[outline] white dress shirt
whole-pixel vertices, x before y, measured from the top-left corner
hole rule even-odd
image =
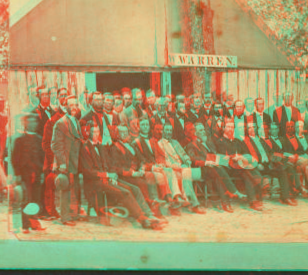
[[[286,113],[287,115],[288,121],[291,121],[292,115],[292,108],[290,107],[285,106]]]

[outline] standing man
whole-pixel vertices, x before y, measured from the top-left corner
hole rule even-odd
[[[201,117],[202,114],[199,112],[201,107],[202,103],[201,93],[197,92],[196,92],[190,96],[190,109],[187,111],[188,119],[189,122],[194,123],[198,121],[200,121]]]
[[[74,220],[78,220],[79,218],[81,198],[81,192],[79,182],[79,177],[78,170],[80,149],[83,143],[81,128],[79,122],[75,116],[78,114],[78,102],[76,96],[69,96],[67,99],[67,113],[62,118],[58,120],[54,127],[51,144],[51,148],[55,156],[56,161],[59,173],[63,174],[69,179],[69,186],[65,186],[61,191],[60,200],[61,198],[61,220],[63,225],[74,226],[75,224]],[[70,206],[73,207],[73,212],[71,217],[70,210]]]
[[[131,107],[132,101],[132,92],[130,88],[125,87],[121,89],[121,91],[123,99],[123,109],[125,109],[129,107],[130,105]]]
[[[207,124],[208,128],[211,128],[211,123],[210,125],[211,120],[210,119],[212,115],[212,104],[213,102],[211,93],[208,93],[204,95],[204,104],[200,109],[200,113],[201,121],[203,125]]]
[[[168,114],[167,109],[167,102],[165,98],[161,97],[156,100],[157,113],[152,117],[151,121],[152,129],[154,124],[160,124],[164,125],[165,123],[169,123],[173,125],[174,125],[174,119]]]
[[[120,114],[123,110],[123,98],[120,92],[116,91],[113,91],[114,101],[114,105],[113,112],[117,115],[119,116]]]
[[[213,105],[213,114],[211,118],[209,124],[210,122],[211,128],[210,132],[213,136],[214,132],[214,128],[217,124],[218,121],[220,121],[224,122],[223,107],[221,103],[219,102],[215,102]]]
[[[270,117],[273,122],[274,117],[274,113],[278,107],[279,108],[282,104],[283,102],[283,98],[280,92],[277,91],[277,92],[273,94],[273,100],[274,104],[268,107],[265,111]]]
[[[149,118],[152,118],[156,113],[154,105],[155,105],[156,99],[156,95],[154,91],[150,89],[146,91],[146,106],[145,110],[147,113]]]
[[[294,124],[300,119],[300,113],[298,109],[299,108],[294,107],[292,103],[294,98],[293,93],[287,91],[284,95],[284,105],[281,106],[276,109],[273,114],[273,121],[279,124],[280,128],[280,134],[283,138],[286,134],[286,126],[287,122],[294,121],[293,125]]]
[[[60,88],[57,92],[58,104],[59,102],[58,110],[46,124],[44,128],[44,131],[42,143],[42,147],[45,153],[44,168],[45,180],[45,184],[42,189],[42,196],[43,200],[42,204],[44,208],[43,207],[42,217],[46,217],[49,219],[54,219],[60,217],[56,209],[55,202],[55,186],[54,181],[56,176],[54,166],[54,154],[51,148],[51,144],[53,132],[53,128],[57,121],[65,115],[67,111],[66,106],[66,99],[68,94],[66,88]]]
[[[234,98],[233,94],[228,94],[227,96],[227,100],[225,104],[224,105],[224,116],[229,117],[227,118],[232,118],[234,115]]]
[[[244,136],[245,136],[245,127],[247,124],[247,118],[245,114],[244,115],[245,107],[244,102],[240,100],[236,100],[238,101],[235,101],[234,115],[235,133],[235,138],[241,139],[240,138]],[[239,125],[244,125],[244,127],[240,127]]]
[[[37,88],[37,91],[39,99],[39,104],[35,111],[38,114],[39,118],[39,123],[37,131],[38,134],[42,137],[44,132],[44,128],[47,121],[51,119],[51,118],[55,113],[53,109],[51,108],[50,103],[50,89],[45,88],[45,86],[41,86]]]
[[[120,121],[125,124],[128,128],[130,132],[130,137],[134,138],[138,137],[139,133],[139,118],[144,115],[146,115],[146,112],[141,109],[142,97],[142,93],[140,89],[136,88],[135,87],[132,91],[132,103],[133,104],[128,107],[126,107],[120,115]]]
[[[188,121],[188,117],[186,113],[185,103],[183,102],[178,102],[175,104],[176,112],[174,118],[174,123],[173,128],[174,126],[173,135],[173,139],[177,140],[180,144],[185,140],[185,133],[184,128],[185,130],[185,125]]]
[[[34,113],[29,113],[24,116],[23,119],[25,131],[22,135],[15,140],[14,146],[12,152],[12,164],[16,178],[16,182],[22,186],[24,196],[24,200],[21,206],[22,208],[22,225],[23,233],[30,233],[29,229],[36,230],[44,230],[38,220],[36,215],[32,216],[27,215],[25,210],[28,204],[34,203],[40,206],[41,198],[40,199],[41,194],[40,189],[43,164],[44,154],[41,147],[41,137],[36,132],[38,121],[38,115]]]
[[[248,117],[253,114],[254,110],[254,105],[255,107],[254,101],[251,97],[247,97],[249,98],[246,98],[244,102],[245,102],[245,116]]]

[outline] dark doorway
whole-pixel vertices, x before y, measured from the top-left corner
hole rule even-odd
[[[181,72],[171,72],[171,93],[176,96],[176,95],[184,93],[183,92],[182,80],[182,76]]]
[[[151,73],[147,72],[141,72],[139,73],[98,73],[96,74],[96,78],[97,90],[103,92],[103,93],[107,92],[111,92],[117,90],[119,90],[124,87],[127,87],[131,89],[135,88],[139,88],[145,90],[145,91],[149,89],[150,87],[150,77]]]

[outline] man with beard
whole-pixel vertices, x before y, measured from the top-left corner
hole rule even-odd
[[[290,184],[288,180],[288,174],[285,166],[280,162],[281,158],[276,155],[274,155],[274,151],[270,148],[264,140],[259,138],[257,134],[257,125],[254,123],[248,123],[248,135],[249,143],[246,143],[251,155],[258,161],[257,170],[263,175],[268,175],[272,177],[278,178],[281,190],[281,194],[280,199],[281,203],[293,206],[296,206],[297,204],[296,200],[290,197]]]
[[[151,117],[156,114],[155,108],[154,105],[156,101],[156,95],[154,91],[150,89],[146,91],[146,107],[145,111],[147,112],[149,118],[153,118]]]
[[[220,139],[223,135],[223,130],[224,126],[223,128],[224,122],[222,120],[218,119],[215,124],[216,125],[212,125],[212,131],[211,138],[212,140],[216,139],[216,140]]]
[[[211,129],[211,133],[213,136],[213,128],[217,125],[217,121],[224,121],[223,110],[222,104],[219,102],[215,102],[213,105],[213,114],[210,120]]]
[[[23,233],[30,233],[29,229],[36,230],[44,230],[38,220],[36,215],[34,216],[29,216],[25,210],[28,204],[35,204],[39,205],[41,201],[40,183],[41,179],[43,164],[44,154],[41,147],[41,137],[35,132],[38,124],[38,115],[34,113],[30,113],[23,116],[23,121],[25,130],[23,134],[15,140],[12,152],[12,164],[15,174],[17,183],[22,186],[24,197],[21,207],[22,209],[22,225]]]
[[[242,198],[247,197],[240,193],[234,185],[231,180],[229,176],[222,166],[222,165],[227,166],[229,161],[228,157],[220,156],[216,154],[216,149],[213,143],[208,139],[204,126],[200,123],[197,122],[195,125],[196,132],[196,139],[187,145],[186,150],[192,161],[192,167],[201,167],[202,178],[206,179],[210,178],[214,182],[214,186],[217,190],[219,194],[221,200],[222,210],[229,212],[233,212],[227,193],[229,192],[235,196]]]
[[[201,120],[201,113],[199,113],[199,111],[201,107],[202,101],[201,94],[202,93],[196,92],[190,96],[190,108],[187,112],[188,120],[189,122],[194,123]]]
[[[194,213],[200,214],[204,214],[205,210],[201,208],[193,187],[193,180],[201,180],[201,172],[200,168],[191,168],[192,163],[190,158],[180,144],[176,140],[172,139],[173,129],[172,124],[165,124],[163,130],[163,137],[158,143],[161,150],[157,151],[156,162],[164,167],[168,167],[173,169],[176,174],[177,178],[182,182],[182,199],[187,199],[191,205],[190,210]]]
[[[115,114],[119,116],[122,111],[123,111],[123,106],[124,108],[123,103],[124,105],[122,95],[117,91],[113,91],[114,100],[114,104],[113,111]]]
[[[43,134],[45,125],[47,121],[51,119],[51,118],[55,113],[53,109],[51,108],[50,103],[50,89],[45,88],[45,86],[41,86],[37,88],[37,91],[39,99],[39,103],[40,103],[36,109],[35,110],[39,117],[39,124],[37,130],[37,132],[42,138]]]
[[[151,124],[153,129],[153,125],[157,124],[161,124],[164,125],[165,123],[169,123],[173,125],[174,125],[174,119],[168,114],[167,109],[167,102],[165,98],[161,97],[156,100],[156,104],[157,112],[151,119]]]
[[[180,145],[185,149],[187,145],[195,139],[195,127],[193,123],[189,122],[187,122],[184,126],[185,139],[181,141]]]
[[[121,89],[121,91],[123,98],[123,108],[124,110],[130,106],[131,106],[132,102],[132,92],[130,88],[125,87]]]
[[[134,139],[139,136],[139,118],[144,115],[146,115],[146,112],[141,109],[142,97],[142,93],[140,89],[136,88],[135,87],[132,91],[133,100],[131,105],[123,110],[123,111],[120,115],[120,121],[127,126],[130,132],[130,136]]]
[[[175,99],[174,95],[170,94],[172,95],[166,95],[165,97],[167,108],[167,112],[169,115],[170,116],[174,116],[175,112],[175,102],[174,104]]]
[[[67,113],[62,118],[58,120],[54,126],[53,134],[51,144],[51,148],[55,156],[58,172],[66,176],[69,181],[69,186],[62,186],[60,197],[61,203],[61,220],[63,225],[74,226],[75,222],[71,219],[79,220],[81,197],[78,169],[80,148],[83,143],[81,128],[79,122],[75,116],[78,114],[78,102],[76,96],[69,96],[67,99]],[[70,214],[70,205],[72,208],[72,214]]]
[[[156,182],[154,174],[150,172],[146,171],[144,163],[142,162],[142,158],[137,150],[135,150],[131,144],[132,139],[129,133],[126,125],[120,125],[116,128],[118,128],[119,136],[119,140],[114,145],[112,149],[111,159],[112,165],[112,171],[119,175],[119,178],[136,186],[140,188],[146,200],[151,206],[152,209],[156,209],[158,204],[162,204],[166,202],[159,199],[158,196],[157,187],[164,191],[162,192],[167,194],[166,187],[164,183],[160,183]]]
[[[181,144],[185,139],[185,130],[184,132],[185,125],[188,121],[188,117],[186,113],[185,104],[186,103],[178,102],[175,104],[176,112],[173,118],[174,120],[173,140],[174,139],[175,139]]]
[[[244,136],[245,136],[245,130],[243,127],[239,127],[239,125],[247,125],[247,118],[245,114],[244,113],[245,109],[245,105],[244,104],[241,100],[236,100],[238,101],[235,101],[234,115],[235,133],[235,138],[241,139],[240,138]]]
[[[248,117],[253,114],[254,110],[254,101],[251,97],[247,97],[249,98],[246,98],[244,102],[245,102],[245,116]]]
[[[262,181],[262,177],[259,172],[255,168],[256,160],[251,156],[245,142],[234,138],[234,122],[229,121],[224,127],[224,135],[218,140],[213,139],[213,141],[219,154],[225,155],[230,157],[229,167],[226,168],[228,173],[231,177],[234,177],[243,179],[245,183],[245,187],[250,207],[251,208],[257,211],[262,211],[263,206],[262,201],[262,190],[261,185]]]
[[[162,124],[157,124],[153,126],[155,127],[154,128],[152,132],[152,136],[151,141],[156,142],[157,142],[162,138],[163,126]]]
[[[179,214],[175,209],[181,205],[173,202],[173,199],[180,194],[178,183],[176,176],[171,168],[165,168],[160,166],[156,164],[155,156],[160,149],[156,140],[154,139],[149,139],[150,127],[149,121],[147,117],[141,117],[140,120],[140,134],[138,138],[133,141],[132,145],[135,150],[139,152],[139,154],[142,158],[146,171],[152,171],[155,177],[156,182],[160,182],[168,188],[161,189],[161,198],[165,199],[170,204],[169,209],[171,214]]]
[[[308,161],[307,150],[306,152],[299,138],[295,135],[295,131],[294,122],[290,121],[286,123],[286,135],[282,140],[282,145],[284,152],[284,156],[288,157],[288,161],[291,163],[295,164],[297,168],[304,177],[305,179],[305,188],[303,188],[303,192],[302,193],[306,196],[307,196],[308,188],[308,170],[307,172]],[[298,133],[300,134],[300,129],[298,129]]]
[[[233,94],[228,94],[227,96],[227,100],[224,105],[224,116],[225,116],[229,118],[233,118],[234,114],[234,98]]]
[[[115,136],[116,126],[120,123],[119,116],[113,112],[114,102],[114,98],[113,94],[109,93],[105,93],[104,95],[103,93],[103,117],[102,121],[103,129],[103,135],[109,135],[108,137],[110,136],[112,140],[115,140]],[[103,140],[104,142],[104,138],[103,136]]]
[[[208,93],[204,95],[204,104],[200,109],[200,117],[201,117],[200,121],[201,121],[203,125],[207,125],[207,126],[210,130],[211,126],[211,122],[210,118],[212,117],[212,104],[213,102],[211,93]]]
[[[267,113],[270,117],[273,122],[274,117],[274,113],[278,107],[279,108],[282,104],[283,102],[283,98],[280,92],[277,92],[273,94],[273,100],[274,104],[268,107],[265,111],[265,113]]]
[[[100,132],[98,127],[91,121],[89,121],[90,133],[89,139],[83,145],[80,153],[81,155],[81,168],[84,176],[85,190],[87,190],[88,198],[92,203],[98,216],[102,216],[103,214],[101,210],[104,206],[103,199],[103,192],[105,192],[109,199],[115,203],[119,202],[120,203],[129,210],[131,216],[141,223],[142,227],[148,229],[159,229],[161,221],[155,217],[146,203],[144,198],[139,188],[133,185],[118,179],[118,174],[110,172],[110,160],[106,158],[106,156],[103,151],[102,145],[100,143]]]
[[[294,121],[293,126],[300,118],[300,113],[298,109],[292,105],[293,99],[294,98],[292,93],[287,91],[284,95],[284,105],[281,106],[276,109],[273,114],[273,121],[279,124],[280,128],[280,134],[283,138],[286,134],[286,126],[287,122]]]
[[[46,124],[44,129],[44,133],[42,143],[42,147],[45,153],[44,167],[45,179],[45,185],[42,185],[42,196],[43,200],[41,204],[43,207],[42,211],[41,216],[50,219],[54,219],[60,217],[56,209],[55,202],[55,186],[54,182],[56,175],[54,172],[54,154],[51,148],[51,143],[54,125],[55,125],[57,121],[65,115],[67,111],[66,106],[66,99],[68,94],[66,88],[60,88],[57,92],[57,96],[59,104],[58,110]]]
[[[271,119],[269,115],[264,112],[264,99],[259,97],[260,98],[255,99],[255,107],[256,111],[248,118],[248,121],[256,124],[258,128],[258,129],[262,128],[264,124],[268,124],[268,126],[271,122]]]

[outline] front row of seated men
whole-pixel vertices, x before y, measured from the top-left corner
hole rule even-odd
[[[161,206],[167,207],[171,215],[181,215],[180,208],[187,207],[193,213],[204,214],[205,210],[201,207],[194,188],[194,181],[207,183],[211,181],[221,200],[221,207],[224,211],[234,212],[229,199],[233,197],[246,198],[239,190],[235,183],[240,177],[244,182],[250,208],[259,211],[263,210],[262,193],[265,175],[278,178],[281,189],[281,202],[285,204],[295,206],[297,193],[307,195],[307,168],[308,164],[307,151],[307,141],[303,135],[301,121],[296,122],[297,130],[296,136],[294,122],[288,122],[286,136],[278,139],[278,124],[264,125],[265,138],[259,138],[256,124],[252,121],[245,130],[245,124],[238,124],[236,128],[242,127],[246,135],[234,138],[234,121],[229,119],[212,128],[223,132],[210,138],[203,124],[199,122],[190,125],[190,137],[184,149],[173,137],[173,127],[171,123],[155,124],[150,138],[150,123],[147,116],[139,117],[140,131],[139,137],[133,139],[126,125],[117,125],[118,138],[112,146],[102,145],[101,131],[94,121],[90,120],[86,123],[90,130],[89,138],[85,141],[82,137],[82,132],[78,120],[73,117],[78,107],[77,99],[72,96],[67,99],[67,114],[56,122],[52,135],[51,148],[57,162],[59,176],[53,181],[63,183],[67,177],[68,184],[59,184],[61,203],[61,220],[64,225],[74,226],[76,220],[80,219],[81,193],[77,183],[79,171],[83,174],[85,195],[94,207],[98,216],[103,215],[104,205],[103,196],[104,192],[112,203],[123,205],[129,210],[130,216],[139,221],[144,228],[158,229],[168,223],[161,213]],[[16,140],[12,155],[12,163],[16,174],[25,185],[28,202],[36,202],[34,188],[39,185],[38,173],[32,171],[39,166],[41,154],[37,153],[35,144],[39,144],[35,139],[33,133],[36,126],[31,115],[25,122],[25,134]],[[23,215],[23,230],[42,228],[36,220],[34,228],[29,222],[27,215]],[[71,194],[75,195],[77,210],[72,212]],[[305,178],[305,188],[300,185],[300,175]]]

